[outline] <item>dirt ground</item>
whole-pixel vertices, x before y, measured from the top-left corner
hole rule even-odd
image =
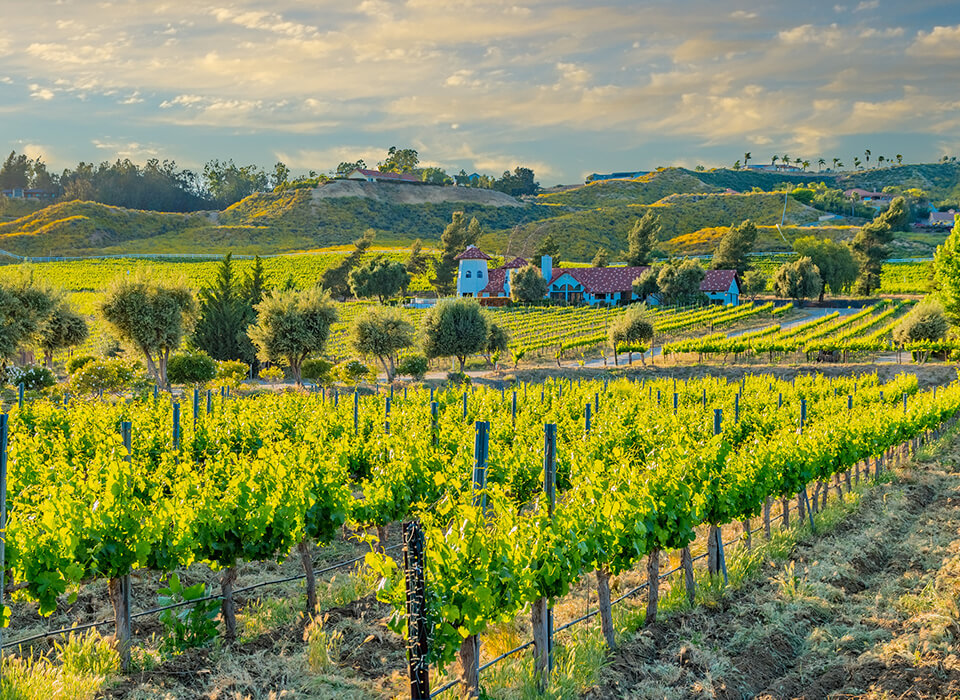
[[[677,615],[635,634],[610,660],[598,683],[584,695],[591,700],[611,698],[770,698],[960,698],[960,439],[956,439],[933,459],[922,455],[916,467],[899,474],[899,479],[866,492],[856,512],[838,523],[830,533],[801,540],[787,562],[774,566],[711,609],[702,607]]]

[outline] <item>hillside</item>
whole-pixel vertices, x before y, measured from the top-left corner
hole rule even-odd
[[[552,194],[540,195],[535,199],[539,203],[583,207],[593,207],[617,204],[651,204],[671,194],[684,193],[705,193],[721,191],[717,188],[706,184],[688,171],[680,168],[665,168],[635,179],[627,180],[601,180],[592,182],[582,187]]]
[[[550,234],[558,241],[566,260],[590,260],[601,245],[611,252],[627,248],[627,233],[634,222],[650,209],[660,216],[662,228],[661,239],[667,241],[681,235],[711,227],[726,226],[748,219],[758,224],[772,225],[780,222],[784,203],[783,195],[760,193],[756,194],[673,194],[650,205],[631,204],[574,211],[523,225],[514,230],[501,230],[484,236],[483,245],[493,250],[501,250],[511,255],[530,255],[539,240]],[[790,198],[787,203],[786,221],[790,224],[805,224],[816,222],[821,213]]]
[[[837,178],[837,186],[844,189],[861,188],[873,191],[880,191],[887,186],[899,186],[909,188],[918,188],[926,191],[931,195],[933,203],[938,204],[942,203],[954,206],[960,202],[960,163],[954,162],[905,165],[871,169],[842,175]]]

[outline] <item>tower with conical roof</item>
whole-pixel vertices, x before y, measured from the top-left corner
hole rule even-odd
[[[470,245],[454,259],[459,262],[456,293],[458,297],[465,296],[478,297],[488,281],[488,262],[491,258],[474,245]]]

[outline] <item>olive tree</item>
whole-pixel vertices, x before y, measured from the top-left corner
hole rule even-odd
[[[195,309],[195,303],[191,291],[183,286],[165,286],[141,279],[119,279],[108,289],[100,306],[100,313],[118,338],[137,349],[144,357],[149,373],[161,387],[168,390],[167,367],[170,353],[179,347]]]
[[[654,338],[654,325],[643,306],[630,306],[624,314],[612,324],[608,332],[608,337],[614,352],[615,365],[618,365],[618,350],[623,345],[633,345],[641,343],[649,343]]]
[[[778,297],[790,298],[801,304],[804,299],[816,297],[820,292],[823,285],[819,270],[810,257],[803,257],[791,263],[785,263],[775,272],[773,286],[774,292]]]
[[[409,285],[410,277],[403,263],[390,260],[382,257],[378,257],[359,267],[352,270],[349,274],[348,279],[350,288],[353,295],[358,298],[377,297],[382,304],[386,299],[396,296]]]
[[[388,382],[392,382],[396,373],[396,364],[399,351],[411,346],[413,342],[414,328],[410,323],[404,320],[398,310],[380,307],[373,307],[367,309],[356,318],[350,330],[349,340],[352,347],[359,353],[376,357],[383,367],[386,374]]]
[[[89,333],[87,323],[81,315],[65,304],[60,303],[51,312],[40,325],[38,332],[38,342],[44,353],[45,365],[50,368],[53,363],[53,354],[57,351],[82,344],[87,338]]]
[[[488,330],[486,342],[483,350],[483,354],[488,364],[494,364],[493,355],[499,356],[508,350],[509,342],[510,338],[508,332],[499,325],[491,321],[488,323]]]
[[[443,299],[435,306],[428,310],[423,319],[420,331],[424,354],[430,359],[441,357],[456,357],[459,362],[459,371],[463,372],[467,356],[483,352],[488,342],[489,322],[477,301],[471,299]]]
[[[16,279],[0,281],[0,368],[4,367],[7,361],[13,357],[21,345],[34,337],[44,319],[48,316],[55,305],[55,301],[51,293],[35,285],[26,276]]]
[[[936,341],[941,340],[946,336],[949,326],[943,305],[938,301],[931,299],[926,299],[915,306],[900,322],[893,330],[893,338],[895,342],[901,345],[908,343],[922,341]],[[925,361],[929,351],[919,353],[921,362]]]
[[[334,303],[328,293],[315,287],[301,291],[291,290],[272,292],[256,305],[257,321],[246,330],[249,337],[256,347],[260,360],[277,362],[283,361],[288,364],[296,384],[302,386],[301,365],[310,354],[322,351],[328,339],[331,325],[339,318]]]

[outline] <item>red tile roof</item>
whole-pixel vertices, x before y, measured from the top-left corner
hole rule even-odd
[[[497,268],[488,272],[488,283],[481,291],[481,293],[486,293],[492,296],[497,296],[505,293],[504,285],[506,276],[506,272],[505,268]]]
[[[464,260],[490,260],[491,258],[474,245],[470,245],[461,253],[455,257],[455,261]]]
[[[700,285],[700,292],[724,292],[728,291],[733,281],[737,278],[737,274],[736,270],[708,270],[703,280]]]
[[[364,169],[357,169],[360,173],[367,177],[371,177],[380,180],[394,180],[408,182],[422,182],[417,177],[411,174],[405,173],[384,172],[376,170]]]
[[[576,268],[555,268],[552,275],[551,284],[555,283],[563,274],[568,274],[583,286],[584,292],[596,294],[632,291],[632,283],[651,268],[644,266],[642,267],[612,267],[598,268],[594,267]]]
[[[501,269],[518,269],[526,266],[530,264],[528,261],[520,257],[517,257],[510,262],[504,265]]]

